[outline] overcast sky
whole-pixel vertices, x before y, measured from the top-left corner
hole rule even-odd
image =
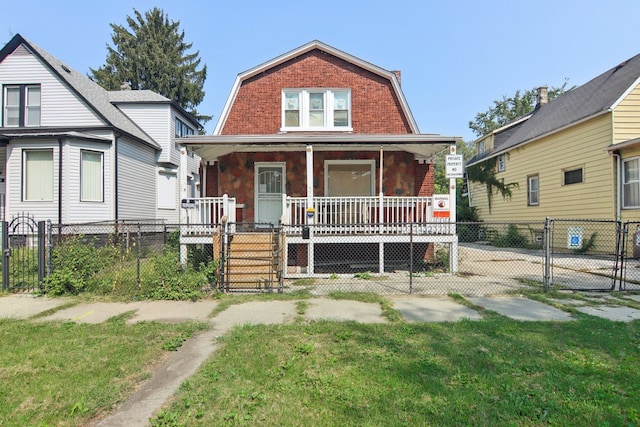
[[[19,33],[84,75],[105,63],[107,43],[111,43],[111,23],[126,25],[126,15],[133,16],[133,9],[145,12],[156,6],[164,10],[171,20],[179,21],[187,42],[191,42],[208,68],[205,100],[198,107],[199,112],[215,117],[206,126],[207,134],[212,132],[237,74],[316,39],[383,68],[402,71],[402,88],[421,132],[463,137],[467,142],[476,139],[467,122],[491,106],[493,100],[542,85],[559,86],[568,78],[569,85],[580,85],[640,52],[639,34],[640,0],[542,0],[521,2],[516,0],[445,0],[438,2],[426,0],[326,0],[320,1],[258,0],[232,1],[210,0],[94,0],[70,1],[2,0],[0,7],[0,46]]]

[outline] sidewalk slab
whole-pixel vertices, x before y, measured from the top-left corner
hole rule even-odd
[[[590,306],[578,307],[577,310],[583,313],[614,321],[629,322],[640,318],[640,310],[628,307],[620,306]]]
[[[0,317],[4,318],[21,319],[25,319],[57,307],[66,303],[67,301],[63,299],[53,299],[41,296],[37,296],[29,294],[13,294],[0,297]]]
[[[440,297],[429,298],[419,297],[391,297],[395,309],[399,311],[404,319],[409,322],[455,322],[464,319],[476,320],[482,318],[481,314],[470,308],[455,302],[450,298]]]
[[[468,300],[477,305],[516,320],[531,321],[564,321],[573,320],[569,313],[540,302],[520,297],[469,297]]]
[[[256,301],[232,305],[211,319],[215,330],[221,335],[233,327],[242,325],[269,324],[284,324],[293,322],[296,316],[296,306],[294,301],[282,301],[274,300],[262,302]]]
[[[118,302],[108,303],[99,302],[97,303],[84,303],[65,309],[56,312],[49,316],[44,317],[38,320],[48,321],[52,320],[71,321],[81,323],[87,323],[94,324],[101,323],[113,317],[129,311],[136,311],[139,307],[141,303],[116,303]]]
[[[184,321],[198,321],[196,320],[206,321],[210,320],[209,316],[214,308],[218,305],[218,301],[206,300],[193,302],[189,301],[176,301],[159,300],[155,301],[143,301],[137,304],[137,310],[135,314],[127,323],[133,323],[145,321],[155,321],[167,323],[178,323]]]
[[[309,320],[354,321],[364,323],[384,323],[387,321],[382,316],[382,310],[379,304],[367,303],[350,300],[336,300],[324,298],[315,298],[310,301],[304,316]]]

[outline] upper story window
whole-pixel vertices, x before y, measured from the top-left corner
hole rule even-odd
[[[482,141],[478,141],[476,145],[477,155],[481,155],[484,154],[485,150],[485,145],[484,140],[480,140]]]
[[[351,92],[347,89],[288,89],[283,91],[282,104],[282,121],[284,130],[351,130]]]
[[[176,116],[175,121],[175,137],[184,137],[195,134],[195,131],[178,118]]]
[[[41,92],[40,85],[4,85],[3,107],[4,105],[3,124],[4,127],[17,127],[40,126],[41,112]]]
[[[500,154],[498,157],[498,162],[497,160],[498,166],[498,172],[501,172],[506,170],[506,155],[504,154]]]

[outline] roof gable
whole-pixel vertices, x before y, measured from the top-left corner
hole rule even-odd
[[[508,128],[510,135],[503,135],[494,146],[494,150],[485,157],[489,157],[513,147],[523,144],[582,122],[586,120],[611,111],[629,91],[639,84],[640,80],[640,54],[639,54],[610,69],[586,83],[572,90],[565,93],[554,100],[534,111],[529,118],[520,124],[515,130]],[[497,138],[499,133],[495,133]]]
[[[161,149],[160,145],[155,141],[122,112],[111,103],[108,92],[96,83],[65,64],[36,45],[17,34],[0,50],[0,63],[7,56],[19,48],[25,48],[40,59],[69,89],[73,91],[106,123],[156,149]]]
[[[243,83],[255,77],[263,74],[286,63],[306,55],[315,50],[331,55],[339,59],[355,66],[366,70],[380,77],[389,82],[395,95],[399,101],[402,112],[408,123],[413,133],[419,133],[417,125],[412,115],[405,97],[402,92],[398,78],[396,74],[334,48],[319,41],[315,40],[282,55],[239,74],[236,79],[218,122],[214,131],[216,135],[221,133],[233,105],[240,89]]]

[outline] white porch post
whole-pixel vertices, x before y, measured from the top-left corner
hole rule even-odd
[[[178,173],[178,180],[180,200],[181,201],[184,199],[188,198],[187,183],[188,159],[187,154],[187,150],[183,147],[181,147],[180,152],[180,165]],[[188,219],[188,211],[184,208],[180,207],[180,221],[179,219],[180,224],[186,224]]]
[[[384,208],[383,204],[384,202],[383,179],[383,166],[384,168],[383,159],[383,148],[381,145],[380,149],[379,172],[379,212],[378,223],[379,233],[382,234],[385,227],[383,225],[384,212]],[[380,268],[383,269],[383,266]]]
[[[309,143],[306,147],[306,169],[307,179],[306,183],[307,199],[307,208],[314,208],[313,191],[313,183],[314,179],[313,174],[313,146]],[[308,274],[314,274],[314,249],[313,238],[314,232],[313,227],[310,227],[310,237],[308,245]],[[308,225],[314,225],[315,215],[311,216],[307,215],[306,220]]]
[[[456,204],[457,200],[456,195],[456,178],[449,178],[449,194],[450,216],[450,233],[452,234],[453,238],[450,251],[450,272],[453,274],[458,272],[458,239],[456,227],[457,216],[456,209]],[[456,155],[456,148],[455,144],[450,146],[450,155]]]

